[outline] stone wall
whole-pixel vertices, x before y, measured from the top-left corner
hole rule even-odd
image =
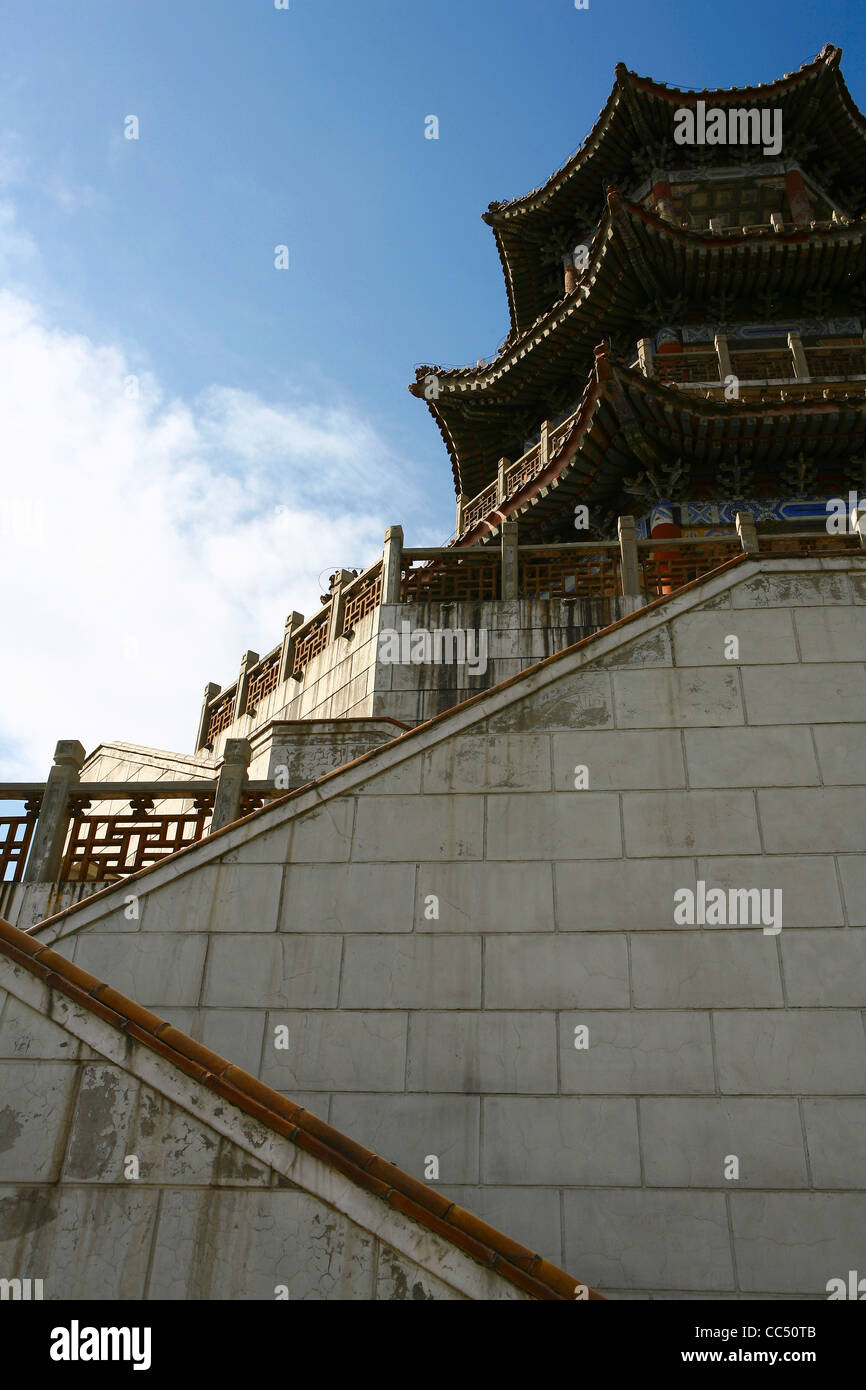
[[[862,1266],[865,1219],[866,776],[860,751],[866,722],[866,561],[854,555],[833,560],[748,559],[423,730],[140,878],[139,916],[127,918],[115,892],[78,907],[43,934],[73,959],[422,1179],[438,1164],[438,1185],[462,1204],[612,1298],[824,1298],[827,1281]],[[783,890],[783,928],[675,920],[675,893],[708,888]],[[289,1028],[289,1049],[274,1047],[280,1025]]]

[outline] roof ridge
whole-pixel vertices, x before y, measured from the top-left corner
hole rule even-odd
[[[188,1035],[0,917],[0,954],[151,1050],[206,1087],[389,1204],[393,1208],[430,1229],[518,1287],[542,1300],[573,1300],[584,1286],[558,1267],[342,1133],[233,1063],[195,1041]],[[603,1296],[589,1288],[588,1299],[603,1300]]]

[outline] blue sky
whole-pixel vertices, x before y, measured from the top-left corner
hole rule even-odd
[[[103,653],[102,693],[71,707],[55,684],[22,725],[21,688],[0,699],[0,746],[15,774],[37,775],[58,737],[109,738],[187,749],[205,680],[230,681],[243,648],[270,649],[290,608],[313,611],[324,570],[371,560],[386,524],[401,520],[411,544],[442,541],[454,525],[450,465],[427,411],[405,390],[417,362],[457,364],[493,354],[509,327],[504,287],[491,231],[479,219],[489,200],[516,196],[539,184],[581,143],[611,89],[616,61],[675,86],[724,86],[770,80],[810,59],[827,40],[844,47],[843,70],[858,105],[865,106],[863,4],[591,0],[586,12],[563,0],[296,0],[278,11],[271,0],[84,0],[53,6],[6,0],[0,51],[0,285],[7,317],[6,348],[19,364],[0,401],[2,492],[12,510],[0,532],[13,580],[29,557],[10,542],[31,488],[43,509],[37,540],[53,542],[54,593],[34,591],[11,635],[38,669],[46,627],[74,675]],[[135,374],[143,399],[118,414],[115,387]],[[72,576],[76,602],[59,606],[57,587]],[[290,270],[274,270],[275,245],[289,246]],[[139,118],[140,139],[124,139],[124,118]],[[439,140],[423,138],[428,114],[439,117]],[[108,556],[94,557],[93,541],[112,535]],[[38,568],[39,544],[31,543],[30,569]]]

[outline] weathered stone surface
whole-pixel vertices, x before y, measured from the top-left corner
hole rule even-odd
[[[815,1186],[821,1188],[866,1189],[866,1098],[835,1097],[831,1099],[806,1099],[802,1103],[809,1157]]]
[[[517,863],[482,863],[420,864],[418,872],[415,918],[415,930],[435,932],[475,931],[483,933],[525,931],[552,931],[554,924],[553,901],[553,878],[551,865],[543,862]],[[438,910],[438,917],[427,915]]]
[[[479,1178],[480,1099],[476,1096],[442,1095],[400,1095],[343,1094],[334,1096],[330,1122],[338,1129],[400,1167],[420,1181],[430,1181],[437,1186],[441,1183],[477,1183]],[[438,1161],[438,1179],[425,1178],[432,1158]]]
[[[820,780],[809,728],[802,726],[787,727],[718,729],[687,729],[684,735],[690,787],[778,787],[817,785]]]
[[[646,1098],[640,1101],[640,1125],[646,1180],[652,1186],[679,1188],[801,1188],[809,1185],[800,1118],[796,1100],[669,1098]],[[732,1156],[740,1160],[736,1181],[724,1175]]]
[[[798,1009],[789,1012],[736,1010],[715,1013],[714,1022],[719,1083],[723,1094],[856,1094],[862,1092],[866,1070],[866,1039],[858,1012]]]
[[[615,1187],[641,1184],[636,1107],[632,1099],[607,1099],[488,1097],[484,1102],[482,1169],[485,1181],[493,1184],[574,1185],[607,1184]]]
[[[293,1096],[296,1091],[398,1091],[403,1089],[406,1063],[406,1015],[397,1011],[363,1012],[332,1011],[293,1014],[277,1012],[269,1014],[269,1028],[284,1024],[289,1030],[289,1049],[280,1051],[273,1044],[273,1032],[266,1043],[263,1056],[262,1079],[276,1089]]]
[[[699,726],[738,725],[744,723],[738,672],[730,670],[666,669],[662,670],[631,670],[614,672],[613,683],[618,728],[676,728],[684,726]]]
[[[415,899],[415,867],[409,864],[351,864],[341,865],[311,865],[287,868],[279,929],[290,932],[411,932]]]
[[[581,1270],[581,1278],[599,1289],[607,1286],[721,1291],[734,1289],[734,1279],[724,1194],[674,1192],[594,1187],[565,1193],[565,1248],[567,1267]]]
[[[263,1008],[334,1007],[338,997],[341,944],[339,937],[282,933],[278,935],[224,935],[211,939],[206,978],[202,998],[205,1005],[241,1007],[255,1001]]]
[[[598,791],[685,787],[686,786],[680,733],[674,730],[639,732],[617,730],[605,732],[594,731],[577,734],[555,734],[553,739],[554,785],[557,791],[575,791],[578,767],[586,767],[586,790]]]
[[[783,997],[775,939],[763,934],[761,927],[744,926],[724,931],[680,931],[676,933],[645,933],[635,937],[632,943],[632,974],[633,1002],[637,1008],[689,1008],[722,1007],[731,1008],[782,1005]]]
[[[481,1092],[541,1093],[554,1091],[556,1087],[556,1053],[555,1020],[553,1013],[507,1012],[418,1012],[411,1016],[409,1036],[408,1089],[425,1091],[451,1091],[466,1094]]]
[[[672,1092],[680,1094],[712,1092],[715,1088],[709,1014],[703,1012],[646,1010],[597,1012],[582,1010],[560,1016],[560,1067],[562,1091],[583,1094],[599,1093],[640,1094]],[[587,1046],[575,1046],[585,1038]],[[575,1032],[585,1027],[587,1034]]]
[[[742,1288],[754,1294],[760,1291],[803,1294],[815,1298],[827,1298],[827,1282],[835,1277],[847,1280],[848,1270],[862,1268],[862,1234],[866,1220],[866,1195],[791,1193],[742,1193],[731,1194],[730,1203],[738,1272]]]
[[[623,793],[623,819],[626,853],[631,856],[659,856],[695,854],[744,854],[760,852],[761,848],[753,796],[750,792],[732,790],[712,791],[683,791]]]
[[[483,797],[443,795],[429,798],[393,796],[380,800],[374,796],[359,798],[352,857],[361,861],[379,861],[477,859],[482,858],[483,838]]]
[[[76,1067],[74,1063],[30,1060],[0,1061],[0,1182],[38,1183],[55,1181],[58,1176],[65,1140],[68,1115],[73,1095]]]
[[[674,624],[674,655],[677,666],[728,666],[796,662],[798,657],[791,614],[785,609],[778,611],[703,612],[679,617]],[[732,659],[725,656],[729,636],[738,638],[738,655]]]
[[[574,791],[569,793],[501,794],[489,797],[487,823],[487,858],[492,859],[515,860],[615,857],[622,853],[618,800],[614,795]]]
[[[442,936],[431,934],[414,934],[396,941],[393,937],[369,935],[347,938],[342,968],[341,1005],[347,1008],[468,1008],[481,1006],[481,943],[479,938]]]
[[[629,1005],[628,959],[625,936],[597,935],[573,934],[559,935],[503,935],[486,942],[484,989],[485,1004],[488,1009],[568,1009],[585,1004],[589,1006],[623,1008]]]

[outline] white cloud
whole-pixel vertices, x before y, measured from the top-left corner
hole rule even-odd
[[[215,385],[191,401],[171,399],[148,373],[140,374],[138,398],[129,399],[131,367],[121,351],[52,325],[24,295],[0,291],[0,582],[4,667],[0,690],[0,745],[5,779],[45,776],[58,738],[79,738],[88,749],[111,738],[180,751],[191,749],[204,683],[233,680],[242,651],[251,645],[264,654],[281,639],[284,616],[294,608],[309,614],[319,606],[320,574],[332,567],[368,563],[380,549],[401,472],[371,425],[350,410],[307,403],[269,404],[253,393]]]

